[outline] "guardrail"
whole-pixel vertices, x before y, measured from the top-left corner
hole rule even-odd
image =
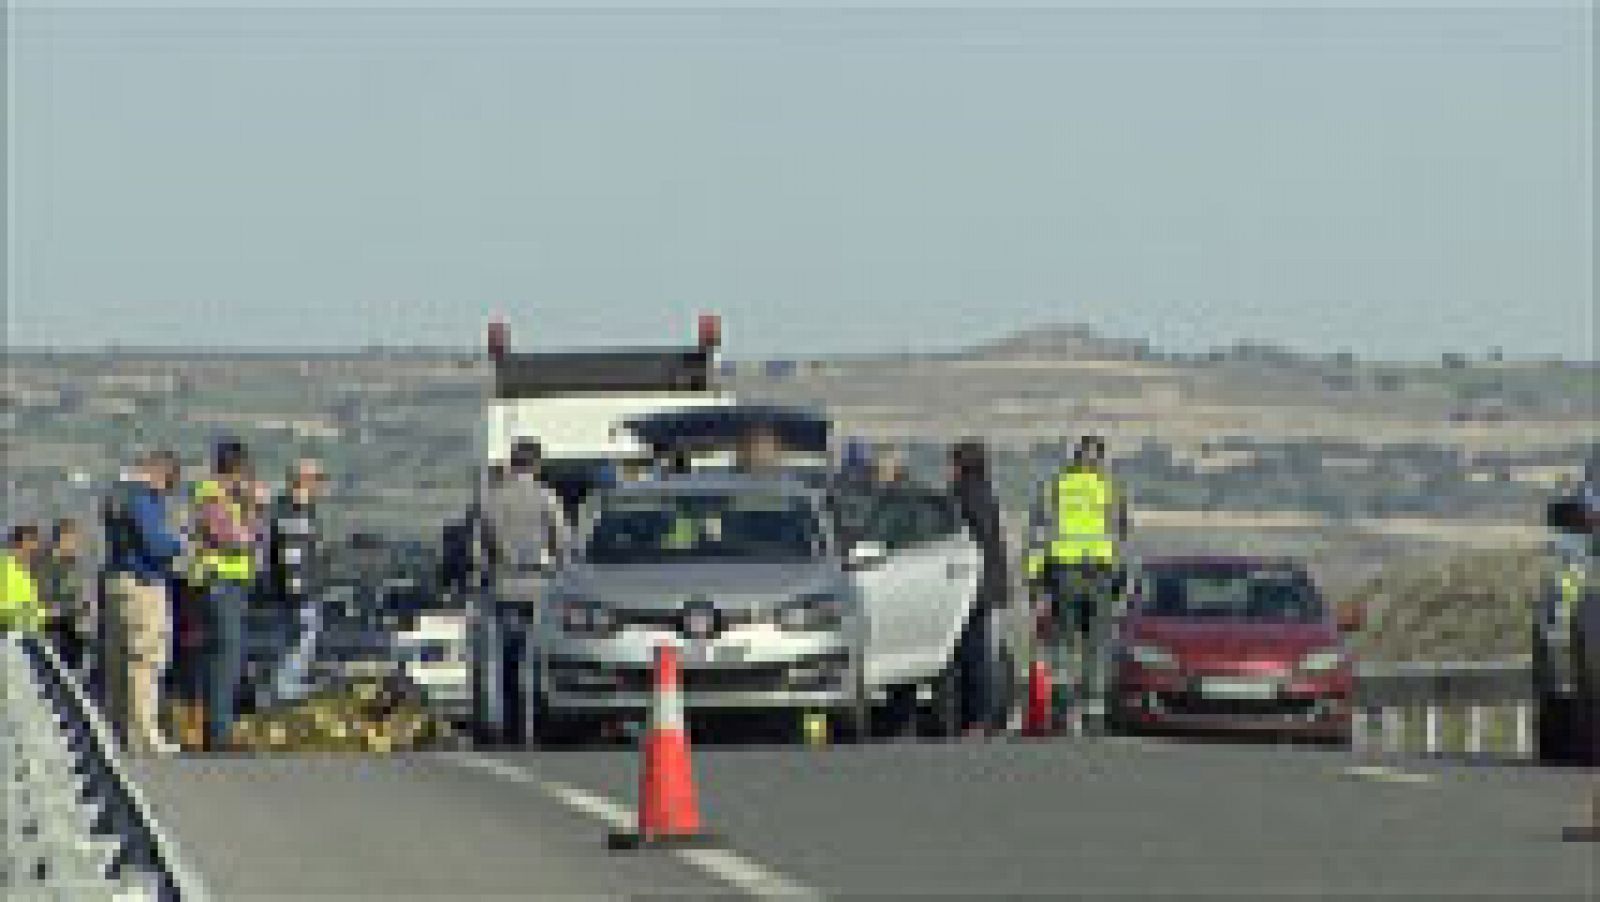
[[[0,811],[0,834],[5,840],[4,856],[0,856],[0,892],[7,900],[109,898],[189,902],[207,897],[200,881],[182,864],[176,848],[159,826],[141,792],[129,776],[114,736],[82,689],[49,647],[32,637],[0,633],[0,789],[5,795]]]
[[[1353,743],[1357,751],[1436,754],[1459,753],[1527,758],[1533,756],[1534,694],[1531,658],[1481,662],[1412,662],[1362,665],[1358,669]]]

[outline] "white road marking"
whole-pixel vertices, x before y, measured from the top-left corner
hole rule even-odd
[[[626,830],[633,826],[635,822],[633,813],[626,808],[602,797],[594,795],[583,790],[561,784],[544,784],[543,788],[560,802],[591,816],[618,830]]]
[[[482,771],[507,781],[529,786],[571,809],[600,821],[617,830],[631,829],[637,822],[635,813],[626,806],[574,786],[544,779],[520,767],[470,752],[459,752],[443,756],[445,760]],[[670,850],[688,864],[738,889],[762,898],[821,898],[821,894],[734,852],[720,849],[696,848],[681,848]]]
[[[821,895],[736,853],[719,849],[679,849],[680,857],[729,884],[763,898],[821,898]]]
[[[1380,766],[1357,766],[1343,769],[1341,773],[1348,776],[1385,782],[1402,783],[1425,783],[1434,781],[1433,775],[1402,771],[1392,768]]]

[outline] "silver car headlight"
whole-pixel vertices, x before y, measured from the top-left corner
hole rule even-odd
[[[1135,644],[1127,647],[1124,653],[1129,660],[1141,666],[1153,669],[1175,669],[1177,665],[1177,659],[1171,652],[1158,646]]]
[[[1347,654],[1343,649],[1335,648],[1328,648],[1310,652],[1301,658],[1297,665],[1299,671],[1307,673],[1322,673],[1337,669],[1347,661]]]
[[[776,609],[774,621],[780,629],[791,631],[826,631],[837,630],[842,626],[846,613],[845,601],[834,594],[816,594],[806,596],[780,606]]]

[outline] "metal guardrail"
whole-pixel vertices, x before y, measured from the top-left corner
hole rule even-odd
[[[1530,701],[1534,695],[1532,660],[1527,657],[1480,662],[1406,662],[1390,664],[1364,663],[1357,668],[1359,701],[1380,707],[1423,703],[1482,703]]]
[[[159,826],[147,802],[124,765],[116,739],[74,677],[47,646],[32,637],[0,633],[0,789],[4,794],[0,831],[6,842],[0,861],[0,894],[7,899],[142,899],[182,902],[207,898],[201,882],[185,867],[175,846]]]
[[[1358,669],[1353,743],[1356,749],[1394,754],[1419,751],[1425,754],[1463,753],[1471,755],[1491,754],[1521,758],[1533,757],[1534,691],[1531,658],[1480,662],[1411,662],[1361,665]]]

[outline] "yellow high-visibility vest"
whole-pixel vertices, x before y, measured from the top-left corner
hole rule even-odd
[[[1025,565],[1029,576],[1038,576],[1048,561],[1069,564],[1089,561],[1110,562],[1116,560],[1116,547],[1112,520],[1116,500],[1111,481],[1097,471],[1072,469],[1062,473],[1057,477],[1049,500],[1054,514],[1055,534],[1044,548],[1029,555]]]
[[[1586,569],[1579,564],[1566,567],[1559,576],[1558,585],[1559,592],[1558,601],[1559,607],[1558,614],[1562,621],[1569,621],[1576,611],[1578,602],[1586,587],[1587,577]]]
[[[41,627],[44,617],[44,610],[40,603],[36,580],[13,551],[7,550],[0,554],[0,630],[36,631]]]
[[[692,547],[695,543],[698,533],[694,520],[684,514],[675,517],[670,529],[663,540],[664,548],[668,550],[685,550]]]
[[[250,548],[238,549],[208,547],[199,548],[190,576],[193,582],[203,585],[216,581],[247,583],[254,579],[255,561],[253,552]],[[195,485],[193,500],[196,515],[203,505],[214,500],[222,502],[228,509],[231,517],[237,520],[242,518],[242,510],[238,504],[216,481],[203,480]]]

